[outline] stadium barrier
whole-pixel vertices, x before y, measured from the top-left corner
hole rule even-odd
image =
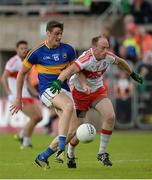
[[[137,127],[138,127],[141,129],[152,129],[152,64],[146,64],[142,62],[141,62],[137,64],[136,63],[135,69],[136,67],[136,71],[140,73],[144,78],[144,84],[141,86],[136,85],[136,92],[134,98],[135,111],[134,112],[134,118],[136,122]]]
[[[116,114],[116,123],[115,127],[119,129],[127,129],[136,128],[148,130],[148,129],[152,129],[152,65],[148,64],[146,64],[141,61],[135,65],[131,65],[134,66],[135,71],[141,74],[144,78],[144,84],[142,85],[137,84],[139,83],[134,82],[130,79],[128,79],[128,81],[133,83],[134,87],[134,91],[132,95],[124,100],[124,99],[117,98],[115,97],[113,89],[114,89],[114,85],[118,80],[115,76],[115,74],[119,73],[119,71],[116,67],[112,67],[112,70],[108,73],[110,74],[108,78],[110,81],[110,88],[108,89],[111,89],[110,96],[114,105]]]
[[[126,83],[131,84],[132,84],[133,87],[133,83],[131,79],[126,76],[126,77],[124,80],[119,77],[121,72],[124,73],[116,66],[111,66],[111,67],[107,73],[107,78],[109,82],[109,88],[108,86],[109,91],[109,95],[112,102],[113,103],[116,116],[115,128],[118,129],[130,129],[135,127],[134,114],[134,100],[133,95],[134,97],[134,92],[133,92],[130,94],[128,89],[123,89],[119,89],[119,94],[118,92],[116,93],[116,85],[119,84],[120,86],[120,88],[124,88],[122,87],[125,86]],[[132,67],[133,65],[129,60],[128,62]],[[117,88],[118,90],[118,87]],[[122,91],[124,92],[121,92]]]

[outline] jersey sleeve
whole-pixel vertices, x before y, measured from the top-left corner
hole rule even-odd
[[[110,64],[113,64],[115,61],[115,56],[112,52],[108,52],[106,56],[106,61],[107,59],[109,63],[110,61]]]
[[[17,71],[17,64],[16,63],[17,59],[13,59],[13,58],[9,60],[8,61],[5,66],[5,70],[9,70],[7,71],[11,72]]]
[[[77,65],[78,68],[82,70],[83,69],[89,65],[90,61],[90,56],[91,56],[90,52],[83,52],[83,54],[82,55],[78,57],[78,59],[73,62]]]
[[[23,65],[26,66],[28,68],[32,68],[33,65],[37,64],[38,59],[37,56],[36,52],[35,51],[33,52],[29,52],[25,59],[24,58]]]

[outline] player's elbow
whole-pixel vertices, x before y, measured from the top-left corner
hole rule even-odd
[[[30,70],[31,69],[24,66],[22,66],[22,67],[18,73],[18,76],[22,77],[20,76],[24,77]]]
[[[21,71],[18,72],[17,79],[24,79],[24,78],[26,74],[26,72],[25,72],[21,70]]]

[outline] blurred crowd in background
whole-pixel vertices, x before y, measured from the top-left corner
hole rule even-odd
[[[31,6],[36,7],[28,13],[25,15],[35,15],[46,16],[64,14],[69,14],[71,13],[77,15],[75,14],[93,15],[93,14],[97,15],[101,15],[108,8],[109,8],[112,3],[114,3],[119,8],[118,13],[128,14],[132,14],[134,16],[136,24],[137,23],[144,23],[142,24],[150,23],[152,22],[151,11],[152,9],[151,4],[151,0],[114,0],[116,1],[110,0],[10,0],[1,0],[0,2],[0,6],[3,6],[3,9],[5,10],[4,6],[11,6],[26,7],[27,9]],[[6,11],[3,11],[2,10],[1,14],[10,15],[16,14],[18,13],[15,8],[12,8],[10,12],[8,8]],[[22,16],[24,14],[26,12],[21,12]],[[39,9],[40,6],[44,8],[40,9],[42,8]]]

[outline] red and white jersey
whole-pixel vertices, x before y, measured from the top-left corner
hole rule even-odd
[[[22,66],[22,62],[21,58],[17,55],[14,56],[8,60],[7,64],[6,62],[5,70],[9,71],[10,73],[10,77],[8,77],[8,84],[10,89],[12,93],[12,95],[11,93],[8,97],[11,102],[13,102],[15,100],[16,96],[16,81],[17,75]],[[30,93],[28,91],[27,82],[26,77],[23,85],[22,94],[22,95],[23,98],[27,97],[31,97]]]
[[[93,51],[91,47],[89,50],[83,52],[83,53],[75,62],[75,63],[81,70],[85,75],[86,76],[86,80],[88,84],[91,88],[91,92],[94,92],[99,88],[103,86],[103,75],[106,71],[109,65],[113,63],[114,63],[115,59],[115,55],[110,52],[108,52],[105,58],[106,59],[97,60],[93,54]],[[77,75],[75,75],[70,78],[71,82],[75,87],[78,90],[82,92],[84,92],[84,91],[79,82],[77,79]]]

